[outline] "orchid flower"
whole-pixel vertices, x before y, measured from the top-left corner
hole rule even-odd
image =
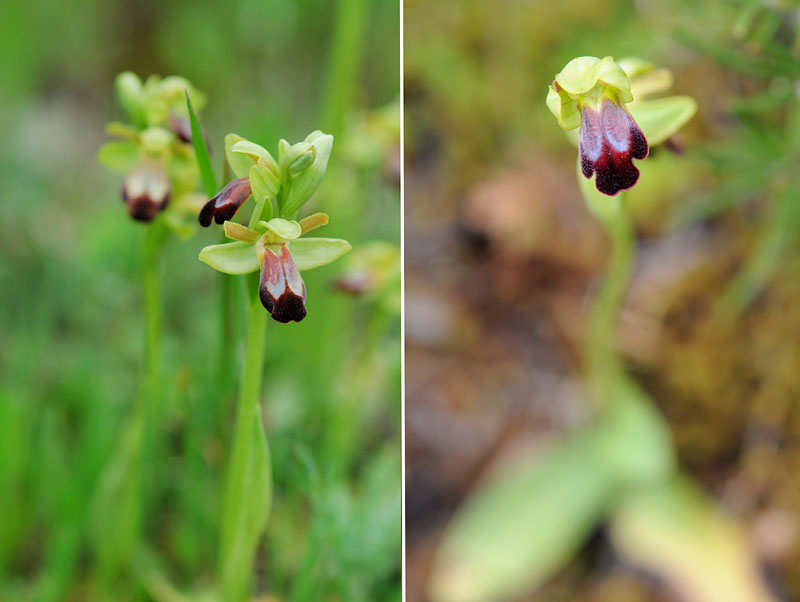
[[[580,128],[579,149],[581,170],[586,179],[596,174],[596,187],[600,192],[612,196],[633,186],[639,178],[639,170],[633,165],[633,159],[643,159],[648,156],[649,148],[644,134],[623,104],[633,101],[628,77],[622,67],[611,58],[579,57],[571,61],[555,78],[548,91],[547,104],[564,130]]]
[[[632,159],[643,159],[648,156],[650,147],[663,143],[681,128],[696,112],[696,102],[690,96],[674,96],[652,99],[648,97],[666,90],[672,85],[672,75],[670,71],[637,58],[626,58],[615,62],[612,58],[579,57],[573,60],[558,74],[548,90],[547,104],[561,127],[571,133],[579,128],[578,136],[570,136],[578,146],[580,170],[587,179],[596,174],[595,187],[602,193],[612,196],[635,185],[639,177],[639,171]]]

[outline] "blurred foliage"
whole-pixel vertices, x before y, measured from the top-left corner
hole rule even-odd
[[[796,370],[797,244],[798,22],[796,2],[567,1],[556,3],[480,2],[406,3],[406,208],[407,298],[409,599],[470,599],[479,590],[526,600],[717,600],[796,599],[799,594],[800,508],[796,494],[798,377]],[[587,371],[577,358],[589,335],[586,297],[599,275],[609,247],[593,218],[584,210],[574,178],[575,154],[543,103],[548,83],[569,59],[582,55],[640,56],[675,71],[675,91],[695,97],[700,111],[679,136],[638,164],[643,175],[627,197],[637,232],[638,263],[617,326],[617,342],[638,382],[663,414],[676,445],[677,463],[716,499],[712,504],[682,477],[648,486],[589,530],[630,486],[611,477],[613,495],[606,492],[609,463],[645,464],[654,441],[636,420],[628,420],[625,437],[608,436],[617,446],[612,455],[585,442],[596,411],[590,394],[575,378]],[[458,575],[458,549],[508,573],[491,585],[491,571]],[[438,582],[431,562],[440,543],[454,573]],[[460,543],[440,536],[462,500],[459,531]],[[488,543],[503,532],[514,545],[506,549]],[[548,452],[530,453],[538,441],[555,439]],[[476,587],[442,592],[462,579]],[[734,573],[741,579],[735,593],[726,590]],[[644,580],[632,564],[659,578]],[[568,462],[573,452],[584,462]]]
[[[221,173],[224,132],[235,131],[256,140],[297,139],[329,118],[337,139],[326,181],[309,205],[337,216],[326,235],[348,238],[355,249],[379,241],[399,252],[399,190],[383,171],[398,149],[399,11],[393,3],[302,0],[239,0],[223,4],[208,2],[11,1],[0,4],[0,123],[6,143],[0,149],[0,196],[6,201],[0,221],[6,234],[0,265],[0,504],[0,600],[96,600],[96,562],[86,540],[92,527],[89,507],[108,457],[120,444],[122,425],[131,412],[141,369],[144,323],[137,275],[142,228],[127,217],[119,195],[120,180],[95,163],[105,122],[121,118],[113,94],[114,76],[121,71],[184,75],[208,95],[201,120],[211,142],[214,167]],[[309,316],[301,325],[268,325],[263,412],[271,443],[275,495],[272,521],[254,575],[255,592],[284,600],[400,600],[400,321],[395,305],[339,292],[334,284],[345,268],[332,265],[307,274]],[[128,577],[135,587],[117,590],[115,600],[202,600],[214,589],[222,471],[232,436],[235,384],[239,370],[241,321],[230,323],[229,365],[219,373],[217,312],[220,280],[196,257],[202,246],[218,242],[217,235],[200,231],[187,241],[168,241],[160,274],[164,289],[163,402],[153,463],[146,467],[144,538]],[[355,18],[346,59],[353,74],[342,91],[328,82],[333,31]],[[398,280],[384,277],[383,298],[399,297]],[[325,113],[334,95],[339,114]],[[360,123],[384,123],[367,133]]]

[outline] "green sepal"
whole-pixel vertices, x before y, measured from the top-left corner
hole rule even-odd
[[[249,176],[250,167],[255,164],[255,160],[245,154],[231,152],[232,146],[237,142],[244,139],[236,134],[230,133],[225,136],[225,157],[231,169],[236,177],[245,177]]]
[[[207,246],[199,253],[199,259],[213,268],[221,272],[231,274],[246,274],[259,270],[259,260],[255,244],[237,241],[233,242]]]
[[[289,248],[298,270],[306,270],[315,268],[332,262],[350,251],[352,247],[348,241],[340,239],[322,238],[299,238],[289,243]]]
[[[115,140],[107,142],[101,146],[96,155],[98,161],[103,165],[112,171],[121,175],[125,175],[132,171],[138,163],[140,156],[140,150],[137,144],[133,142],[125,140]]]
[[[250,157],[254,164],[260,159],[263,159],[268,165],[272,169],[277,173],[277,163],[269,152],[261,146],[246,139],[240,139],[233,143],[230,150],[234,153],[244,154]]]
[[[663,142],[679,130],[695,113],[697,109],[697,102],[689,96],[675,96],[666,98],[640,101],[626,107],[643,132],[651,147]]]
[[[566,130],[572,130],[581,126],[581,115],[579,111],[577,101],[569,96],[564,90],[558,91],[551,85],[548,89],[548,93],[546,101],[548,107],[556,118],[560,126]]]
[[[569,62],[560,73],[556,75],[555,79],[559,86],[570,95],[577,96],[587,94],[598,84],[612,88],[619,101],[624,103],[631,102],[633,98],[630,91],[629,79],[622,67],[609,56],[602,59],[594,57],[585,56],[576,58]]]

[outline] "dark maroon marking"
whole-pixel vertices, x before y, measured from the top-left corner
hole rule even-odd
[[[191,124],[188,118],[181,117],[171,112],[168,116],[168,124],[171,130],[179,140],[190,145],[192,142]],[[201,125],[201,129],[205,145],[209,153],[212,151],[210,141],[207,134]]]
[[[300,322],[307,314],[305,306],[306,294],[305,286],[288,249],[284,245],[280,256],[266,248],[262,262],[259,284],[259,296],[262,303],[274,320],[284,324],[293,321]],[[293,290],[292,285],[300,290]]]
[[[129,215],[135,220],[145,222],[152,221],[158,213],[167,207],[169,200],[169,195],[166,196],[163,201],[159,203],[154,201],[146,195],[141,195],[136,197],[128,199],[124,199],[128,207]]]
[[[168,118],[168,123],[171,130],[182,142],[191,144],[192,140],[191,125],[189,119],[180,117],[173,113],[169,113]]]
[[[251,194],[251,189],[248,177],[242,177],[232,181],[227,185],[215,196],[206,203],[201,210],[198,217],[198,221],[203,227],[207,227],[211,225],[213,219],[218,225],[232,219],[235,214],[244,202],[248,199]]]
[[[292,321],[298,322],[303,320],[307,314],[303,299],[287,290],[287,292],[282,295],[276,300],[275,305],[271,313],[272,318],[278,322],[285,323]]]
[[[121,194],[123,202],[127,205],[129,214],[134,220],[144,222],[149,222],[153,220],[159,212],[163,210],[168,206],[170,198],[170,191],[168,187],[164,187],[163,195],[155,196],[155,191],[157,187],[150,189],[144,189],[139,194],[131,195],[128,190],[130,183],[127,177],[121,188]]]
[[[647,157],[649,150],[647,142],[641,130],[630,115],[622,107],[605,98],[599,113],[588,107],[583,107],[579,147],[582,174],[589,179],[596,172],[596,186],[599,191],[611,197],[635,185],[639,177],[639,171],[633,164],[633,159],[643,159]]]

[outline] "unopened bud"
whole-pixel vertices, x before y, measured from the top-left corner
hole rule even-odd
[[[116,79],[115,85],[119,101],[121,105],[132,121],[139,127],[144,127],[144,111],[145,95],[142,83],[138,76],[132,72],[127,71],[120,74]]]
[[[316,156],[316,149],[310,144],[306,142],[301,142],[290,147],[283,155],[280,160],[281,167],[284,167],[291,177],[295,177],[313,164]]]

